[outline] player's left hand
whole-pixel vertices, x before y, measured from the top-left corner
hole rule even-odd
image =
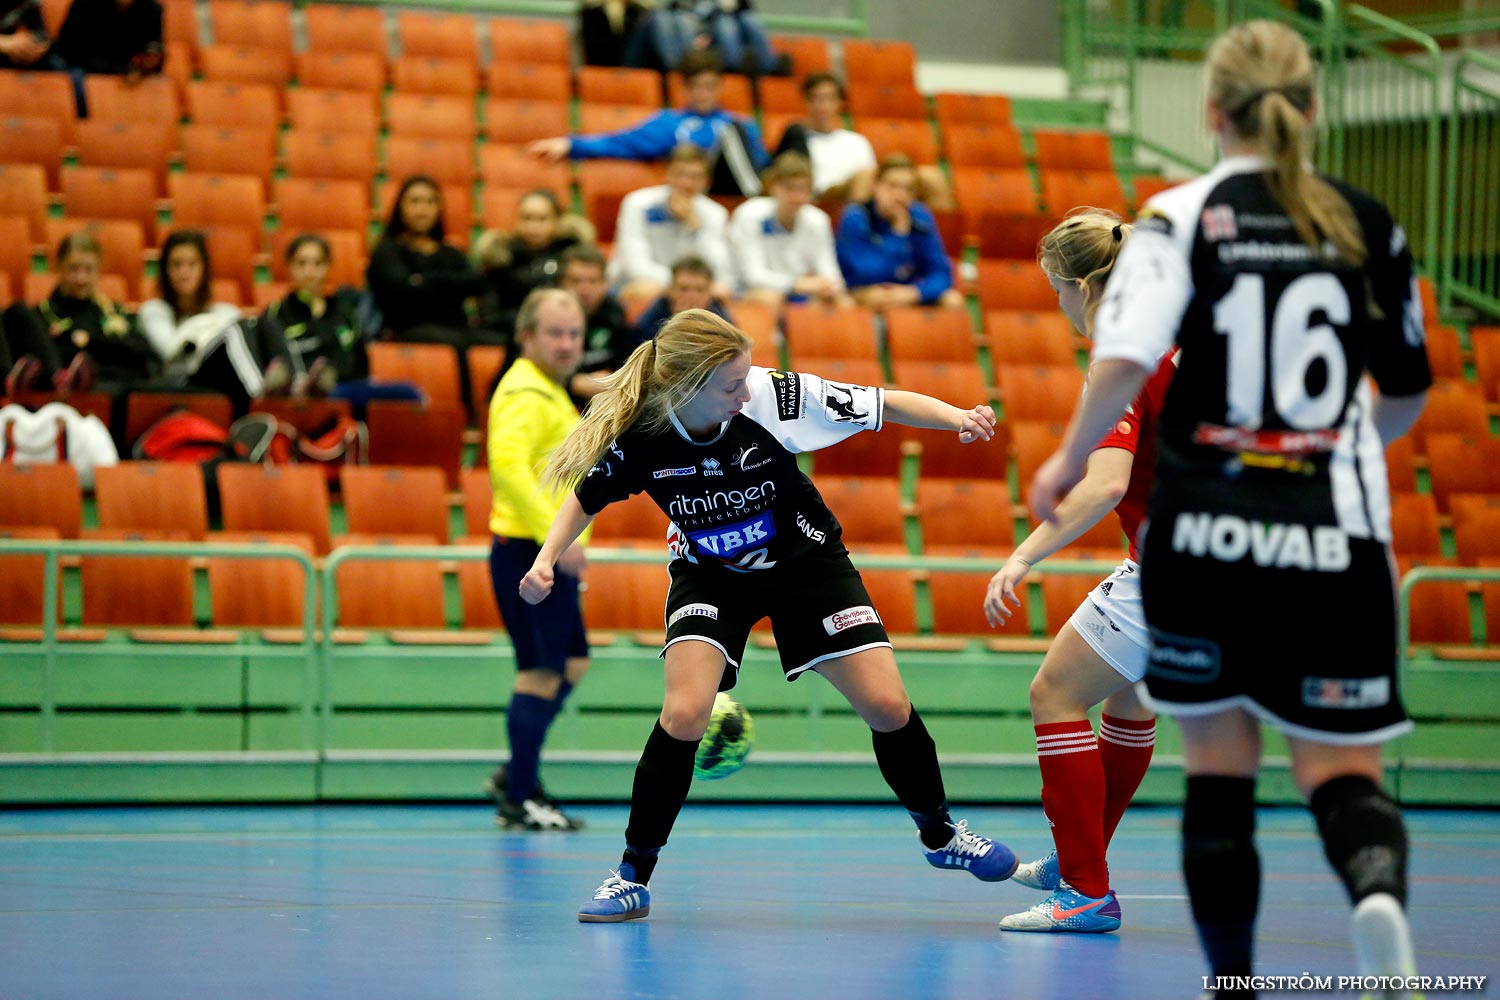
[[[1039,521],[1052,521],[1058,502],[1082,479],[1085,469],[1080,465],[1070,465],[1064,452],[1059,451],[1053,453],[1039,468],[1034,476],[1028,492],[1028,502],[1031,512]]]
[[[993,438],[996,424],[996,418],[992,407],[983,403],[965,412],[958,431],[960,441],[965,444],[980,440],[987,441]]]

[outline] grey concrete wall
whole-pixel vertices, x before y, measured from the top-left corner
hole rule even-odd
[[[1061,63],[1059,3],[1055,0],[866,0],[872,37],[906,40],[915,44],[920,59],[938,61],[1057,65]],[[758,0],[757,7],[766,13],[843,15],[850,9],[846,0],[833,0],[825,6],[811,6],[803,0]]]

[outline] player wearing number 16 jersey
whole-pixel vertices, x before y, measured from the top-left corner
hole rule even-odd
[[[879,431],[885,422],[956,431],[963,442],[986,441],[993,435],[994,413],[986,404],[964,410],[923,394],[830,382],[815,376],[752,367],[749,337],[712,313],[690,309],[670,319],[653,340],[638,347],[552,458],[547,477],[577,486],[563,503],[519,593],[534,605],[552,590],[554,562],[606,505],[645,491],[671,519],[664,706],[637,765],[622,864],[578,912],[583,922],[615,922],[647,916],[650,904],[648,882],[689,790],[696,747],[706,728],[716,692],[734,687],[749,631],[760,618],[770,617],[787,679],[816,670],[842,694],[869,727],[881,774],[916,823],[927,862],[993,882],[1009,878],[1017,866],[1011,850],[950,820],[934,743],[908,698],[881,620],[841,540],[839,524],[795,462],[795,453],[831,445],[862,430]]]
[[[1152,198],[1116,266],[1098,314],[1090,390],[1059,451],[1038,471],[1031,495],[1038,516],[1052,518],[1057,496],[1076,479],[1088,448],[1108,429],[1167,347],[1177,343],[1181,358],[1159,422],[1157,480],[1142,550],[1143,601],[1152,643],[1145,680],[1150,704],[1179,718],[1188,782],[1183,823],[1184,873],[1200,938],[1216,976],[1249,975],[1260,863],[1254,844],[1254,779],[1259,767],[1261,719],[1285,733],[1299,790],[1308,798],[1328,857],[1354,904],[1354,950],[1363,974],[1407,974],[1414,967],[1405,913],[1407,839],[1399,809],[1381,788],[1380,744],[1410,728],[1396,686],[1396,634],[1384,444],[1407,430],[1419,414],[1431,379],[1405,234],[1373,198],[1311,172],[1304,140],[1314,117],[1314,65],[1301,38],[1282,24],[1254,20],[1228,31],[1210,51],[1207,116],[1224,156],[1208,175]]]

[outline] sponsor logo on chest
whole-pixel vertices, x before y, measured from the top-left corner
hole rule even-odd
[[[681,476],[694,475],[698,472],[695,466],[682,467],[656,470],[652,473],[653,479],[660,479]]]
[[[729,558],[750,547],[763,545],[776,535],[773,516],[768,512],[745,521],[704,531],[690,532],[689,536],[697,545],[700,552],[721,558]]]
[[[721,467],[721,463],[716,458],[710,457],[702,460],[701,464],[704,476],[723,476],[724,472]]]

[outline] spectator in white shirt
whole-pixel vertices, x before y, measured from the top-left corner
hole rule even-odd
[[[622,300],[654,299],[662,295],[671,281],[671,264],[684,256],[695,255],[704,259],[719,277],[713,288],[715,297],[728,298],[731,286],[724,278],[732,273],[726,236],[727,210],[704,195],[709,177],[707,155],[697,146],[683,143],[674,149],[667,168],[666,184],[630,192],[621,202],[608,278]]]
[[[812,300],[830,304],[851,304],[839,267],[831,222],[826,213],[812,204],[813,170],[807,158],[794,152],[779,155],[762,178],[771,196],[748,199],[732,215],[729,228],[730,243],[735,257],[741,294],[744,299],[766,302],[778,310],[783,302]]]

